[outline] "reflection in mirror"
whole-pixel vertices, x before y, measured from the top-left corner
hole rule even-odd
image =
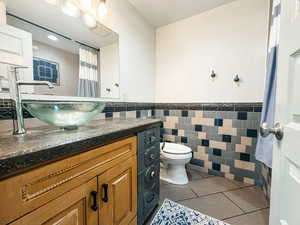
[[[33,87],[32,93],[36,94],[66,96],[92,97],[115,98],[119,98],[119,39],[117,34],[101,24],[97,23],[95,28],[90,28],[86,26],[83,19],[71,17],[67,15],[58,7],[54,7],[44,1],[35,2],[35,7],[26,8],[25,4],[31,4],[32,0],[17,1],[19,0],[10,0],[7,5],[7,24],[32,34],[32,70],[30,70],[30,76],[32,80],[48,80],[56,86],[53,90],[46,87],[40,86]],[[25,5],[26,10],[23,10]]]

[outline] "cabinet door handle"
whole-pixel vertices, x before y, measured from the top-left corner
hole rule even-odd
[[[98,209],[97,196],[98,192],[94,191],[92,191],[91,194],[93,200],[93,204],[92,204],[91,208],[93,211],[97,211]]]
[[[107,204],[108,200],[108,184],[103,184],[102,187],[104,191],[104,197],[102,198],[103,202],[106,202]]]

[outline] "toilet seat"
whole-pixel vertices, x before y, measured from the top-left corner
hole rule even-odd
[[[187,159],[192,157],[192,153],[182,154],[172,154],[166,153],[162,151],[161,154],[161,158],[165,158],[174,160],[183,159]]]
[[[161,152],[166,154],[169,155],[190,155],[192,152],[191,148],[188,147],[183,145],[180,145],[172,143],[166,143],[165,147],[166,148],[162,149],[163,143],[160,144]]]

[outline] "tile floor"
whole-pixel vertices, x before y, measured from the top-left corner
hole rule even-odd
[[[196,171],[190,171],[189,178],[190,176],[190,183],[182,186],[169,184],[164,182],[160,183],[161,191],[160,204],[156,211],[157,211],[165,198],[175,201],[181,204],[199,211],[205,214],[224,221],[232,225],[268,225],[268,219],[269,211],[268,204],[261,190],[255,186],[237,182],[220,177],[212,176]],[[152,218],[150,218],[147,225],[151,223]]]

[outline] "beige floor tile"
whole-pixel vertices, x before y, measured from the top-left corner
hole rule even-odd
[[[160,202],[162,203],[165,198],[167,198],[173,201],[185,200],[186,199],[195,198],[197,197],[190,187],[186,185],[179,185],[165,184],[160,186]]]
[[[202,213],[221,220],[227,218],[243,214],[242,210],[241,210],[221,193],[217,193],[219,194],[215,194],[198,198],[183,201],[179,201],[179,203],[188,207],[196,210]]]
[[[269,210],[267,209],[266,209],[259,211],[244,215],[235,217],[227,220],[225,220],[225,222],[230,224],[231,225],[268,225],[269,219]]]
[[[257,187],[248,187],[241,189],[227,192],[223,193],[229,198],[236,204],[246,212],[250,212],[256,210],[268,207],[268,204],[263,193],[261,189]]]
[[[233,182],[227,179],[220,177],[212,177],[205,179],[192,181],[188,184],[192,189],[198,196],[202,196],[206,195],[220,192],[227,191],[239,188],[240,187]]]

